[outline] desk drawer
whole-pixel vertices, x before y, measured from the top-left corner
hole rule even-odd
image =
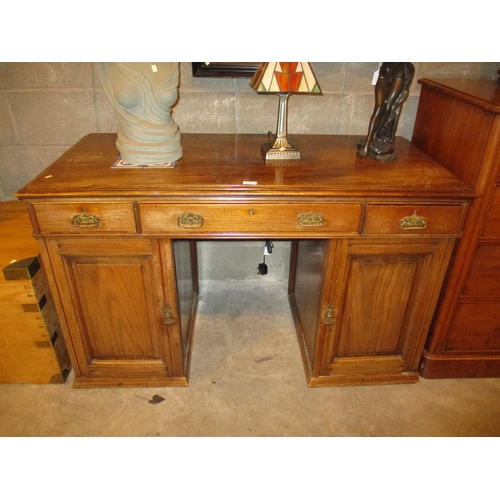
[[[500,245],[477,245],[471,267],[469,271],[467,280],[464,286],[463,295],[482,296],[500,296]]]
[[[488,351],[492,354],[498,355],[500,352],[500,337],[498,333],[500,330],[500,317],[498,313],[500,306],[499,300],[486,300],[482,301],[459,302],[456,309],[453,321],[449,329],[444,350],[445,352],[452,351],[469,351],[469,356],[472,351]]]
[[[456,235],[461,231],[465,207],[461,205],[387,205],[369,204],[363,232],[368,235],[396,235],[415,236],[432,234],[433,235]]]
[[[486,216],[481,236],[485,238],[500,238],[500,185],[497,185]]]
[[[192,235],[197,234],[222,233],[229,234],[319,234],[332,233],[357,234],[362,210],[361,204],[352,203],[340,204],[226,204],[145,204],[140,204],[140,214],[143,233],[162,234],[167,233]]]
[[[132,203],[67,203],[33,204],[41,233],[79,233],[83,234],[116,233],[124,234],[131,233],[136,233],[136,226],[133,207]]]

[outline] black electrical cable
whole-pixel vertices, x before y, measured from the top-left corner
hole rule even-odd
[[[271,240],[266,240],[265,243],[265,245],[269,254],[273,253],[272,252],[273,247],[274,249],[274,245]]]
[[[263,275],[267,274],[268,272],[268,267],[265,263],[265,257],[266,253],[264,252],[263,258],[263,262],[262,263],[258,265],[258,274]],[[274,245],[270,240],[266,240],[265,243],[265,252],[266,250],[268,254],[271,254],[274,247]]]

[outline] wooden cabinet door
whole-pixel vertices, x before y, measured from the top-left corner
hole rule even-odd
[[[65,318],[75,360],[75,386],[130,385],[170,385],[178,379],[178,385],[188,385],[184,377],[182,343],[180,339],[176,297],[172,279],[174,271],[172,247],[169,240],[140,240],[59,238],[48,242],[49,253]],[[168,281],[169,285],[163,286]]]
[[[325,286],[324,309],[319,328],[320,345],[324,345],[323,352],[317,351],[317,383],[321,386],[321,380],[342,384],[359,383],[410,382],[417,380],[417,371],[428,329],[453,247],[453,241],[445,239],[405,240],[353,240],[332,240],[329,251],[328,278]]]

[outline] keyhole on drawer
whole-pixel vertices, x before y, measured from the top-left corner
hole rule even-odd
[[[249,208],[249,214],[252,215],[254,214],[254,211],[252,207],[250,210]]]

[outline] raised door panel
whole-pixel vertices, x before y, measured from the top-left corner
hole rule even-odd
[[[87,344],[92,360],[109,359],[157,359],[161,356],[154,333],[157,328],[152,320],[156,315],[155,308],[150,299],[152,295],[150,268],[148,257],[138,256],[123,256],[71,257],[66,258],[71,272],[75,293],[85,326]]]
[[[77,377],[100,379],[158,379],[180,376],[178,359],[182,359],[182,353],[173,350],[173,346],[179,347],[175,340],[178,336],[176,325],[164,325],[164,306],[165,302],[158,244],[155,240],[88,240],[60,239],[51,242],[51,258],[58,281],[58,285],[79,371]],[[174,299],[169,306],[172,318],[177,316]]]
[[[336,275],[331,297],[331,302],[337,312],[333,315],[337,320],[325,327],[326,348],[323,355],[323,375],[335,383],[364,383],[416,381],[416,372],[429,326],[453,247],[453,240],[434,239],[417,241],[403,240],[347,240],[341,244],[342,251],[331,257],[336,260],[340,272]]]
[[[418,255],[403,255],[393,256],[382,255],[366,256],[353,256],[351,262],[338,345],[337,357],[391,354],[400,354],[402,350],[402,330],[408,303],[420,259]]]

